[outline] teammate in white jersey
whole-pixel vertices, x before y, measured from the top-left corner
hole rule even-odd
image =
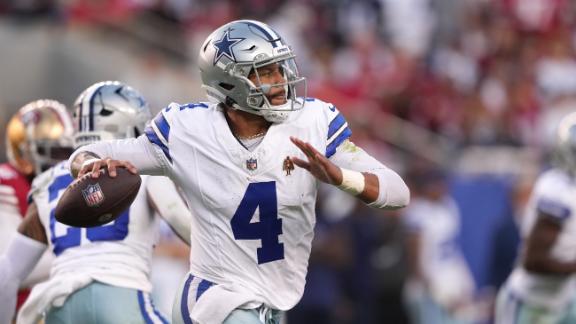
[[[70,158],[73,171],[82,175],[88,172],[97,177],[96,171],[106,164],[112,175],[117,167],[125,167],[135,173],[168,175],[182,188],[193,214],[192,224],[190,272],[175,303],[173,318],[174,323],[278,323],[282,312],[291,308],[298,302],[303,293],[315,221],[315,201],[319,181],[335,185],[376,208],[399,208],[408,204],[409,192],[401,177],[348,140],[351,132],[345,119],[333,105],[312,98],[298,97],[296,91],[299,86],[305,87],[305,79],[298,74],[292,50],[276,32],[262,22],[241,20],[221,26],[209,36],[201,47],[198,61],[203,84],[212,103],[172,104],[158,114],[146,130],[146,134],[136,139],[103,142],[85,147]]]
[[[560,324],[576,323],[576,199],[576,118],[576,113],[572,113],[563,118],[559,125],[557,137],[557,166],[543,173],[538,179],[527,207],[527,211],[521,222],[521,231],[523,239],[522,256],[519,262],[499,292],[496,311],[496,324]]]
[[[167,323],[166,319],[155,309],[151,301],[150,264],[154,245],[156,241],[159,220],[154,212],[156,211],[179,229],[179,234],[189,242],[189,226],[191,215],[172,182],[164,177],[142,177],[141,189],[131,207],[112,223],[102,226],[84,229],[71,227],[57,222],[54,216],[54,209],[63,192],[72,181],[67,163],[63,162],[43,173],[33,181],[27,215],[19,229],[20,235],[15,238],[1,262],[0,272],[4,272],[4,280],[0,280],[0,294],[6,296],[14,293],[8,289],[9,283],[18,280],[18,274],[10,272],[23,262],[30,264],[36,263],[38,253],[48,248],[55,254],[49,281],[36,286],[18,315],[18,323],[37,323],[44,313],[45,324],[64,323]],[[130,87],[118,82],[102,82],[89,87],[78,98],[75,105],[74,121],[78,131],[74,137],[75,147],[106,139],[134,137],[142,133],[150,114],[148,106],[142,96]],[[15,260],[18,255],[26,261]],[[0,311],[4,311],[1,304]]]

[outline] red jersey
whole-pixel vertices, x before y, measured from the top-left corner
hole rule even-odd
[[[13,212],[23,218],[26,214],[28,204],[27,201],[27,196],[30,189],[30,182],[26,176],[21,173],[8,163],[0,164],[0,209],[4,211]],[[18,310],[29,294],[29,288],[19,291],[17,303]]]
[[[7,163],[0,164],[0,206],[9,210],[16,207],[23,218],[26,213],[27,207],[27,196],[30,189],[30,183],[27,177],[22,174],[11,165]]]

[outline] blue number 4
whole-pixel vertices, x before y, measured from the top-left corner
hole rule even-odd
[[[240,240],[261,240],[261,247],[257,249],[257,253],[258,263],[261,264],[278,260],[284,259],[284,245],[280,243],[278,237],[282,233],[282,220],[278,218],[277,207],[276,184],[273,182],[250,183],[242,200],[231,221],[231,226],[235,239]],[[251,221],[258,207],[259,209],[260,221],[252,223]]]

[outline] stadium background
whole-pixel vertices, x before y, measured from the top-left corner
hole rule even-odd
[[[336,104],[352,125],[353,140],[403,175],[415,187],[441,173],[448,177],[449,191],[461,210],[460,234],[457,240],[474,277],[478,305],[474,306],[481,323],[490,321],[490,300],[515,261],[518,238],[516,224],[537,173],[548,165],[554,126],[562,115],[576,109],[575,2],[568,0],[237,0],[61,0],[0,1],[0,129],[20,106],[34,99],[53,98],[71,107],[76,96],[91,83],[104,80],[121,80],[143,92],[155,113],[172,101],[185,102],[204,100],[195,65],[197,47],[213,28],[233,19],[252,18],[270,23],[294,47],[301,72],[308,78],[308,94]],[[327,190],[319,204],[319,222],[305,297],[291,315],[299,323],[405,323],[406,315],[401,303],[401,291],[408,273],[405,232],[401,213],[381,213],[370,210]],[[158,250],[164,260],[155,267],[155,281],[166,296],[170,296],[173,275],[185,270],[186,250],[166,234]],[[4,137],[2,133],[0,161],[5,161]],[[168,308],[171,301],[159,296],[161,307]],[[413,201],[419,194],[413,190]]]

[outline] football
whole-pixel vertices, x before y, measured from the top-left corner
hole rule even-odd
[[[96,180],[87,174],[76,180],[67,187],[59,201],[54,212],[56,220],[67,225],[77,227],[94,227],[103,225],[112,221],[118,217],[131,205],[138,193],[141,183],[141,179],[139,175],[130,173],[129,171],[123,168],[117,168],[117,175],[114,179],[110,177],[106,169],[100,169],[101,174]]]

